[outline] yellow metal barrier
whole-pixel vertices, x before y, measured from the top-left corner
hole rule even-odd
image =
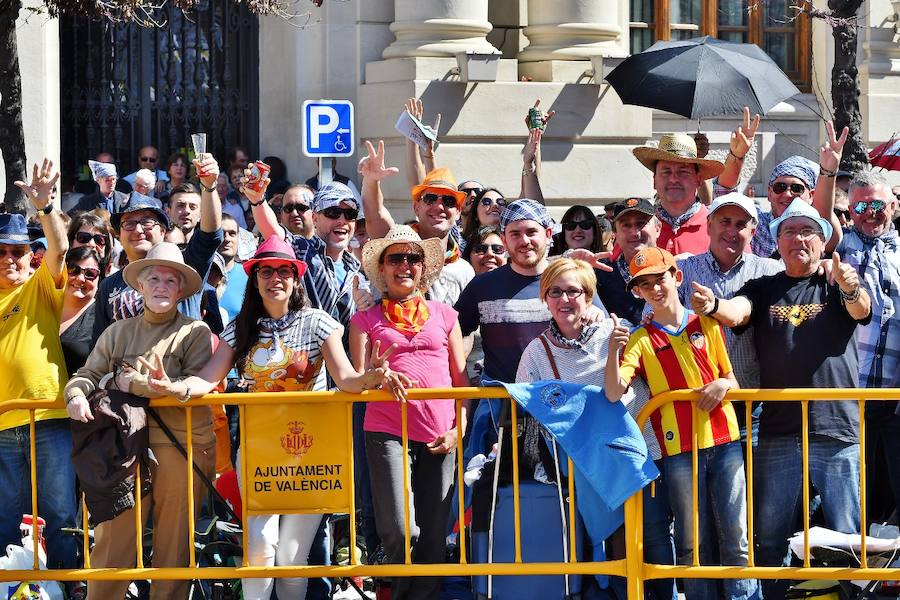
[[[577,562],[575,527],[570,527],[569,562],[522,563],[516,436],[512,436],[513,458],[515,558],[512,563],[475,564],[467,561],[465,535],[460,536],[460,564],[411,564],[408,491],[405,491],[405,551],[404,564],[361,565],[352,551],[349,566],[293,566],[255,567],[248,564],[246,525],[243,534],[244,561],[241,567],[197,567],[194,546],[193,510],[189,510],[191,543],[190,563],[188,567],[168,568],[144,567],[142,557],[142,525],[140,517],[140,493],[136,499],[136,568],[91,568],[87,533],[84,538],[85,564],[81,569],[37,570],[37,536],[34,536],[34,570],[0,570],[0,581],[46,580],[75,581],[154,579],[219,579],[269,577],[352,577],[519,575],[565,574],[576,575],[601,574],[626,577],[629,600],[642,599],[645,580],[672,578],[735,579],[739,578],[782,579],[900,580],[900,568],[869,568],[863,534],[859,568],[811,567],[808,511],[804,511],[804,567],[759,567],[754,564],[753,541],[753,455],[751,433],[748,427],[746,462],[747,478],[748,566],[700,566],[698,547],[698,518],[694,519],[694,565],[684,566],[648,564],[643,561],[642,508],[641,493],[634,494],[625,504],[626,558],[604,562]],[[746,401],[746,423],[750,423],[751,401],[781,402],[801,401],[802,421],[803,506],[809,506],[808,443],[809,401],[856,400],[860,407],[860,483],[861,521],[865,523],[865,402],[900,399],[900,389],[794,389],[786,390],[738,390],[727,393],[729,399]],[[152,400],[152,407],[185,407],[187,431],[191,431],[192,407],[216,404],[238,405],[241,425],[241,447],[247,449],[246,407],[305,403],[346,402],[349,417],[353,402],[394,402],[389,393],[370,391],[357,395],[340,392],[294,392],[209,395],[191,400],[188,407],[171,398]],[[409,399],[421,400],[440,398],[455,399],[458,423],[463,400],[510,397],[503,388],[410,389]],[[0,402],[0,414],[10,410],[29,410],[31,439],[32,515],[37,523],[37,504],[34,410],[61,407],[61,402],[17,400]],[[677,400],[694,401],[699,394],[689,391],[666,392],[652,399],[636,420],[642,425],[659,406]],[[695,422],[692,454],[694,515],[698,514],[697,411],[695,403],[692,407]],[[464,517],[462,452],[457,452],[457,487],[460,523]],[[191,462],[193,447],[191,436],[187,437],[189,508],[194,506]],[[575,498],[574,477],[569,477],[569,523],[575,523]],[[247,461],[242,461],[242,501],[247,514]],[[406,405],[401,405],[403,448],[408,446]],[[355,518],[350,518],[350,547],[356,547]],[[516,403],[511,406],[512,431],[516,431],[517,417]],[[84,528],[87,532],[88,518],[85,510]],[[352,445],[352,424],[347,433]],[[406,465],[405,490],[409,490]],[[350,478],[353,482],[351,451]],[[142,475],[138,470],[137,490]]]

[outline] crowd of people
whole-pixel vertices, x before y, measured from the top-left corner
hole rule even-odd
[[[555,485],[562,477],[554,444],[539,421],[525,413],[512,434],[499,401],[467,401],[458,420],[453,400],[408,400],[408,389],[554,380],[603,387],[606,402],[622,402],[633,416],[662,391],[692,388],[699,393],[696,422],[689,402],[664,405],[643,425],[643,451],[661,474],[643,493],[644,550],[647,563],[693,565],[695,517],[701,565],[745,565],[753,543],[757,566],[790,564],[787,539],[802,521],[801,409],[797,403],[765,402],[747,408],[725,397],[736,388],[891,388],[900,386],[900,256],[894,219],[899,197],[878,172],[846,173],[838,169],[847,132],[835,132],[830,122],[817,161],[791,155],[765,175],[767,203],[755,202],[742,167],[760,122],[745,110],[723,162],[699,155],[694,137],[678,132],[634,150],[635,159],[652,173],[654,195],[620,199],[598,214],[588,206],[572,205],[555,224],[541,194],[541,137],[553,113],[528,126],[520,188],[512,195],[473,179],[457,179],[439,160],[436,145],[407,142],[405,157],[414,220],[400,224],[383,202],[382,181],[400,171],[388,165],[383,142],[366,142],[357,186],[344,176],[292,185],[282,161],[266,156],[271,175],[253,184],[247,149],[233,147],[225,157],[172,155],[161,170],[158,149],[147,145],[137,152],[141,169],[119,179],[114,157],[102,153],[89,163],[97,191],[54,199],[59,175],[47,159],[18,185],[32,203],[32,216],[0,213],[0,368],[6,382],[0,400],[60,400],[66,407],[36,410],[37,510],[46,521],[47,564],[51,569],[81,566],[80,542],[63,531],[79,525],[80,490],[85,492],[95,537],[92,568],[135,566],[135,495],[141,495],[144,522],[154,525],[152,565],[187,566],[189,514],[186,460],[178,448],[192,435],[194,469],[212,479],[241,463],[236,407],[196,406],[189,424],[181,407],[149,409],[145,399],[172,396],[185,403],[212,392],[359,391],[381,387],[397,402],[353,405],[355,483],[361,541],[370,564],[404,562],[404,488],[407,475],[413,562],[443,563],[455,489],[457,454],[494,456],[517,436],[520,478]],[[900,422],[896,401],[869,401],[862,416],[855,400],[808,404],[809,480],[819,498],[824,526],[847,534],[860,532],[860,463],[886,463],[884,493],[900,499]],[[328,522],[319,513],[247,517],[250,565],[328,564]],[[29,417],[25,410],[0,414],[0,547],[20,542],[21,515],[31,513]],[[686,598],[784,598],[789,581],[686,580]],[[330,598],[330,582],[297,578],[245,579],[244,598]],[[123,459],[96,430],[111,420],[147,430],[147,452]],[[440,599],[443,579],[395,578],[392,598]],[[128,581],[67,584],[70,597],[125,598]],[[152,581],[151,598],[187,597],[188,581]],[[697,422],[699,515],[693,512],[691,444]],[[677,598],[674,580],[647,581],[647,598]],[[586,593],[615,598],[617,584],[590,578]],[[755,528],[748,538],[746,488],[753,477]],[[400,402],[408,412],[408,461],[404,461]],[[414,98],[402,108],[421,120],[425,107]],[[755,449],[751,474],[744,467],[748,435]],[[865,457],[859,448],[861,418],[867,425]],[[616,545],[602,536],[588,540],[594,548]],[[202,480],[194,478],[194,498],[203,498]],[[511,464],[495,466],[506,483]],[[137,463],[146,477],[133,478]]]

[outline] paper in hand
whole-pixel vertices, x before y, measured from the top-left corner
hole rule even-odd
[[[404,110],[395,125],[395,129],[422,148],[427,150],[427,141],[431,140],[435,149],[438,147],[437,134],[432,128],[426,125],[411,115],[408,111]]]

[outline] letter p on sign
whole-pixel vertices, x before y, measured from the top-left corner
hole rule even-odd
[[[354,123],[353,106],[351,102],[344,100],[308,100],[303,103],[302,135],[304,155],[312,157],[349,156],[354,153]]]

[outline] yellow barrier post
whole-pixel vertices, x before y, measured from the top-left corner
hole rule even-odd
[[[459,540],[458,545],[460,556],[460,565],[467,565],[466,550],[465,501],[465,486],[464,482],[465,466],[463,462],[464,458],[462,450],[464,438],[464,432],[461,421],[462,417],[462,400],[456,398],[455,403],[456,418],[457,440],[456,452],[457,458],[457,497],[458,507],[457,516],[459,527]]]
[[[195,526],[195,515],[194,511],[195,503],[193,481],[194,477],[193,468],[193,455],[192,410],[190,406],[186,406],[185,411],[186,429],[187,433],[186,442],[186,458],[188,497],[188,535],[189,557],[189,567],[196,567],[196,561],[194,540]]]
[[[248,514],[248,494],[247,489],[250,480],[248,474],[247,461],[239,457],[241,464],[241,483],[240,490],[242,506],[242,567],[249,567],[249,545],[248,536],[249,522],[250,518]],[[245,454],[247,447],[246,408],[246,404],[239,404],[240,452]]]
[[[801,421],[802,429],[801,449],[802,455],[802,502],[801,511],[803,515],[804,539],[804,550],[803,565],[806,569],[810,567],[809,520],[809,459],[808,404],[808,400],[805,399],[801,401],[801,410],[802,417]]]
[[[574,477],[574,466],[571,458],[567,456],[568,484],[569,518],[570,556],[571,562],[578,562],[577,558],[576,519],[576,505]]]
[[[860,526],[861,548],[860,565],[863,569],[867,567],[867,551],[866,528],[867,519],[866,504],[866,468],[865,464],[866,448],[865,399],[859,399],[858,403],[859,407],[859,418],[860,428],[859,435],[860,457]]]
[[[404,517],[405,530],[404,533],[404,562],[407,566],[411,564],[411,539],[410,498],[409,499],[410,483],[409,449],[408,428],[408,405],[405,401],[401,403],[401,429],[403,460],[403,495]]]
[[[36,431],[35,412],[33,409],[29,411],[29,443],[32,508],[32,528],[33,550],[33,569],[39,570],[39,534],[40,530],[38,521],[39,517],[38,510],[37,480],[36,449]]]
[[[514,563],[522,563],[521,541],[520,503],[519,490],[518,430],[517,407],[515,400],[509,399],[511,411],[511,423],[510,432],[512,443],[512,460],[513,470],[512,474],[513,484],[514,531],[515,549],[515,554]],[[502,439],[498,443],[502,444]],[[500,468],[499,463],[496,468]]]
[[[644,565],[642,531],[642,502],[641,491],[625,501],[625,542],[626,546],[625,571],[628,600],[643,600],[644,594]]]
[[[83,551],[84,565],[86,569],[90,569],[90,554],[89,531],[88,508],[87,510],[86,499],[84,492],[82,492],[81,502],[82,500],[82,516],[83,538]]]
[[[347,402],[348,424],[347,436],[349,448],[349,459],[348,463],[349,481],[355,481],[355,470],[354,468],[355,448],[353,411],[354,407],[354,402]],[[350,497],[349,528],[350,542],[348,564],[353,565],[360,564],[356,558],[357,538],[355,503],[355,492]]]
[[[699,537],[699,488],[698,475],[699,435],[699,419],[698,410],[695,402],[691,402],[692,420],[692,439],[691,441],[692,463],[692,544],[693,555],[692,566],[700,566]]]
[[[142,503],[140,483],[141,472],[140,469],[140,461],[138,461],[136,467],[136,479],[135,512],[136,556],[136,562],[137,568],[144,568],[143,553],[143,526]]]
[[[754,526],[753,519],[754,515],[753,492],[753,443],[752,420],[752,402],[746,400],[745,405],[745,428],[747,433],[746,446],[746,479],[747,501],[747,525],[748,547],[748,566],[753,567],[755,563],[754,536]]]

